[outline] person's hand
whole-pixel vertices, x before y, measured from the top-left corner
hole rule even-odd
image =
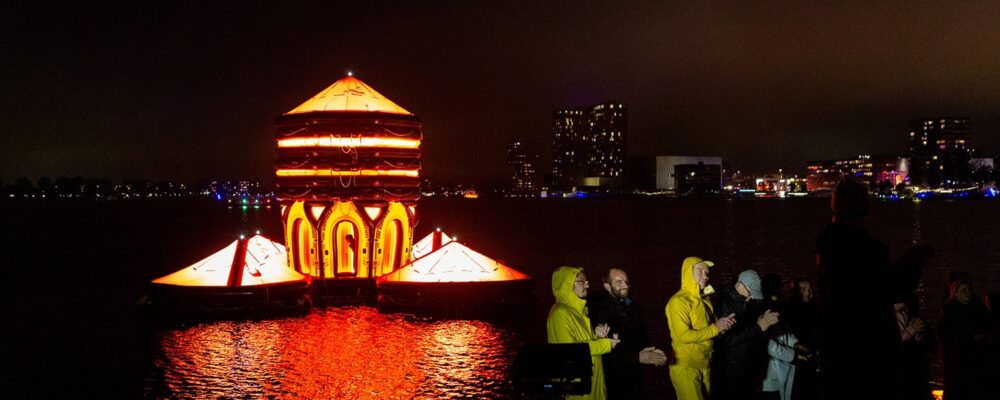
[[[608,338],[611,345],[611,348],[614,349],[620,342],[618,334],[613,334],[613,336],[612,338]]]
[[[717,327],[720,334],[726,331],[732,327],[736,323],[735,313],[732,313],[722,318],[719,318],[715,323],[716,327]]]
[[[796,343],[794,347],[796,352],[803,354],[807,354],[811,352],[811,350],[806,346],[800,343]]]
[[[757,320],[757,324],[762,331],[768,331],[766,330],[777,323],[779,319],[779,314],[771,310],[766,310],[764,314],[760,316]]]
[[[642,364],[646,364],[650,365],[661,366],[666,363],[666,356],[664,352],[653,347],[648,347],[639,352],[639,362]]]
[[[610,329],[609,325],[605,323],[606,324],[601,324],[597,326],[594,330],[596,337],[601,338],[607,338],[609,333]]]
[[[911,326],[916,334],[919,334],[925,331],[926,327],[926,325],[925,321],[919,318],[915,318],[911,323]]]

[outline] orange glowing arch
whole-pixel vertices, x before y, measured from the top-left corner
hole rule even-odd
[[[405,206],[397,202],[391,202],[388,206],[380,221],[376,221],[376,228],[374,236],[373,256],[373,263],[372,268],[374,276],[384,275],[397,269],[409,259],[409,255],[412,245],[412,226]]]
[[[317,257],[317,235],[313,220],[308,214],[304,202],[298,200],[285,210],[289,214],[283,219],[287,222],[285,228],[285,236],[288,247],[288,265],[293,267],[296,271],[306,275],[319,276],[319,257]]]
[[[338,202],[332,205],[329,212],[324,218],[322,225],[322,240],[324,273],[325,277],[345,276],[358,277],[369,277],[368,269],[370,257],[369,245],[370,229],[361,216],[355,204],[351,202]]]

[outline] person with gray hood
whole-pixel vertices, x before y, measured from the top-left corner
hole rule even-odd
[[[736,322],[731,329],[715,338],[712,364],[713,400],[756,398],[766,374],[767,362],[767,337],[764,333],[779,320],[778,312],[762,309],[763,294],[760,276],[753,270],[742,271],[733,284],[722,288],[714,307],[720,315],[736,314]]]

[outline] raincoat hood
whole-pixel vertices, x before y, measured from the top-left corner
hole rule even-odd
[[[682,263],[681,280],[681,291],[699,296],[706,296],[715,292],[711,285],[708,285],[702,290],[695,279],[693,274],[694,266],[703,262],[709,267],[714,266],[714,263],[710,261],[704,260],[698,257],[686,257]]]
[[[577,311],[582,312],[586,304],[586,300],[577,296],[573,289],[574,282],[576,277],[584,269],[575,267],[563,266],[555,270],[552,277],[552,291],[557,303],[567,306]]]

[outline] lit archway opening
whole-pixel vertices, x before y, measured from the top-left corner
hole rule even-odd
[[[382,274],[388,273],[398,269],[401,265],[403,238],[403,225],[401,221],[397,219],[390,220],[385,228],[384,235],[382,257],[380,265],[382,266]]]
[[[358,272],[358,252],[359,246],[358,242],[359,234],[357,226],[353,223],[348,221],[341,221],[334,227],[334,266],[337,276],[356,276]]]
[[[314,254],[313,237],[311,227],[304,219],[299,218],[293,223],[292,238],[293,260],[296,271],[308,275],[312,273],[312,262]]]

